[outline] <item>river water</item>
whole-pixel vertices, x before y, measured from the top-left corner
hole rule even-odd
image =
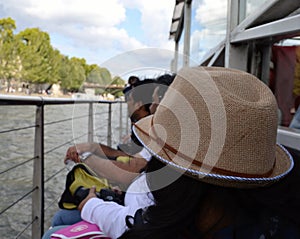
[[[0,106],[0,188],[1,192],[0,207],[1,212],[10,205],[32,189],[32,185],[33,165],[32,160],[34,153],[34,130],[35,120],[35,106]],[[86,142],[87,138],[87,118],[80,117],[88,114],[88,106],[83,104],[76,104],[74,105],[49,105],[45,106],[45,151],[45,209],[45,230],[49,227],[51,218],[56,210],[58,210],[57,202],[64,189],[65,177],[68,171],[64,166],[63,161],[66,150],[75,143]],[[18,237],[18,235],[26,226],[31,220],[31,193],[24,200],[13,206],[0,215],[0,238],[20,238],[31,238],[31,227]],[[94,104],[94,128],[95,130],[94,141],[107,144],[107,134],[108,104]],[[125,105],[122,106],[122,112],[123,131],[120,132],[119,122],[120,108],[120,104],[112,104],[112,146],[114,146],[120,141],[120,136],[126,134],[126,112]],[[21,130],[7,132],[9,129],[26,128]],[[19,164],[21,165],[5,173],[8,168],[14,167]],[[28,160],[28,163],[21,164]]]

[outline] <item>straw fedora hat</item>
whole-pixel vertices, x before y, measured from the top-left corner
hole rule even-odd
[[[163,162],[188,175],[202,181],[218,185],[232,187],[252,187],[265,186],[277,181],[290,172],[294,164],[291,155],[281,146],[276,144],[277,124],[277,104],[274,96],[268,87],[254,76],[245,72],[221,67],[188,67],[180,69],[157,109],[155,114],[142,119],[133,126],[133,132],[149,152]]]

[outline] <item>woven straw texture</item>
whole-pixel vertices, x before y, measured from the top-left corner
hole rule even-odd
[[[293,165],[292,157],[286,151],[276,144],[277,124],[277,105],[275,97],[265,84],[252,75],[241,71],[217,67],[193,67],[181,69],[166,93],[155,114],[139,121],[134,128],[134,132],[147,149],[163,161],[172,165],[177,169],[182,171],[188,175],[209,183],[234,187],[246,187],[263,186],[278,180],[290,171]]]

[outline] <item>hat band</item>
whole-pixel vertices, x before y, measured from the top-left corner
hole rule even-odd
[[[174,161],[172,159],[167,152],[166,149],[173,153],[174,154],[190,162],[194,165],[199,167],[203,167],[204,169],[209,170],[214,173],[227,176],[244,177],[251,178],[255,178],[270,177],[275,167],[275,159],[272,167],[268,172],[261,174],[251,174],[235,172],[230,170],[223,169],[213,166],[213,167],[208,165],[204,163],[191,158],[188,156],[180,152],[170,145],[165,142],[160,138],[158,136],[154,128],[155,127],[151,127],[155,136],[155,138],[138,126],[137,124],[133,123],[133,125],[145,135],[151,138],[151,140],[155,141],[162,149],[169,159],[170,161]],[[153,126],[153,118],[152,116],[151,122],[151,126]]]

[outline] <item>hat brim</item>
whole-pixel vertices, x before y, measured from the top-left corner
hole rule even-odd
[[[282,146],[278,144],[276,146],[276,151],[275,155],[276,159],[274,167],[272,174],[268,177],[258,177],[252,178],[223,175],[214,173],[208,172],[200,167],[190,164],[187,166],[186,160],[175,154],[167,149],[162,150],[162,146],[157,142],[151,138],[151,131],[153,114],[138,121],[133,127],[133,131],[138,139],[142,144],[151,154],[164,163],[169,165],[176,170],[196,179],[204,182],[221,186],[228,187],[248,188],[266,186],[271,184],[279,180],[288,174],[292,169],[294,165],[292,157],[288,151]],[[172,159],[177,158],[174,160]]]

